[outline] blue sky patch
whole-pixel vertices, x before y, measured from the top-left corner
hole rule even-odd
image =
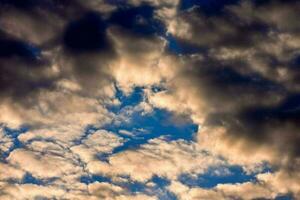
[[[120,178],[127,179],[127,181],[119,182],[115,182],[111,180],[111,178],[99,175],[86,175],[88,176],[84,176],[80,177],[80,181],[81,183],[90,184],[96,182],[104,182],[113,184],[123,188],[126,188],[130,193],[134,194],[139,193],[143,193],[149,195],[155,195],[159,198],[157,199],[170,200],[175,200],[177,199],[175,195],[172,192],[168,191],[167,186],[169,186],[171,182],[167,179],[162,177],[157,176],[153,176],[148,182],[154,183],[153,187],[151,184],[151,186],[146,183],[131,180],[129,176],[123,176]]]
[[[22,183],[23,184],[30,184],[43,185],[44,183],[42,180],[38,179],[33,176],[31,175],[33,174],[27,173],[26,173],[23,178]]]
[[[116,25],[120,26],[126,29],[139,36],[150,36],[158,33],[163,31],[164,29],[163,23],[158,20],[159,19],[154,18],[154,7],[151,6],[146,4],[140,6],[134,7],[128,5],[126,6],[121,6],[116,12],[112,13],[112,14],[109,20],[110,23]]]
[[[281,195],[276,197],[275,200],[295,200],[297,199],[293,198],[293,196],[289,194],[285,195]]]
[[[9,153],[15,149],[23,147],[23,144],[18,140],[18,136],[23,133],[28,131],[29,128],[27,127],[20,127],[20,129],[15,129],[9,128],[5,126],[2,125],[4,134],[11,138],[13,142],[13,146],[8,150],[10,151],[5,152],[1,152],[0,159],[1,160],[6,158],[9,154]],[[1,128],[1,124],[0,126]]]
[[[108,125],[103,128],[110,131],[115,133],[119,133],[119,130],[125,130],[134,134],[135,134],[135,137],[127,137],[121,134],[117,134],[128,139],[123,146],[118,147],[114,150],[114,154],[115,153],[129,149],[133,149],[138,147],[143,144],[147,143],[151,139],[156,138],[161,136],[165,136],[169,140],[184,139],[189,141],[193,139],[194,135],[198,131],[198,126],[192,123],[181,124],[177,125],[171,122],[173,114],[167,111],[159,109],[154,109],[151,114],[143,115],[141,113],[137,113],[133,114],[132,118],[130,123],[126,123],[115,126],[116,125]]]
[[[238,3],[241,0],[181,0],[180,6],[180,10],[185,10],[191,8],[195,6],[198,6],[203,13],[209,16],[221,14],[225,6],[226,6]]]
[[[212,188],[216,186],[218,184],[229,184],[242,183],[256,180],[255,175],[256,174],[246,174],[241,167],[237,166],[230,166],[232,167],[227,167],[213,168],[209,169],[207,173],[199,175],[195,177],[188,174],[184,174],[179,177],[179,179],[182,183],[191,187]]]
[[[181,41],[177,38],[176,38],[170,34],[167,34],[165,37],[168,43],[167,48],[168,51],[175,54],[183,54],[181,55],[189,54],[193,54],[201,52],[203,52],[203,53],[207,52],[207,49],[202,47],[197,47],[199,46],[190,43],[184,42],[186,41]]]
[[[139,112],[134,112],[131,116],[129,122],[116,123],[108,124],[101,128],[112,132],[117,134],[121,137],[127,139],[123,145],[114,149],[113,153],[117,153],[129,149],[134,149],[138,147],[143,144],[147,143],[151,139],[156,138],[161,136],[165,136],[169,140],[184,139],[189,141],[193,140],[195,134],[198,130],[198,126],[192,123],[188,116],[184,117],[183,118],[184,123],[174,123],[174,114],[165,110],[161,109],[154,108],[152,112],[146,114]],[[117,91],[116,97],[122,102],[120,106],[109,108],[111,110],[117,115],[122,113],[122,109],[131,109],[143,101],[143,88],[137,87],[129,96],[125,96],[122,91],[118,90]],[[125,135],[124,132],[132,133]]]
[[[80,181],[81,183],[90,184],[94,182],[109,182],[110,184],[111,180],[109,177],[107,177],[99,175],[86,175],[88,176],[84,176],[80,177]]]

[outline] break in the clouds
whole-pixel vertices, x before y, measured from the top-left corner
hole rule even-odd
[[[97,199],[120,200],[130,199],[145,200],[151,199],[174,200],[208,200],[300,199],[300,132],[300,23],[300,2],[295,0],[231,0],[227,1],[215,0],[76,0],[72,1],[40,0],[0,0],[0,199]]]

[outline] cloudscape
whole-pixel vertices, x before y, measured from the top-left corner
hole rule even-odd
[[[300,200],[300,1],[295,0],[0,0],[0,200],[215,200]]]

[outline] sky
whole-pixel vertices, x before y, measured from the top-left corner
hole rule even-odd
[[[300,2],[296,0],[71,0],[0,0],[0,200],[198,200],[300,200],[300,68]]]

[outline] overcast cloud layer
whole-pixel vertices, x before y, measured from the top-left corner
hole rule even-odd
[[[215,200],[300,199],[300,13],[300,2],[296,0],[219,0],[72,0],[0,0],[0,200],[43,199],[69,199],[146,200],[151,199],[174,200]]]

